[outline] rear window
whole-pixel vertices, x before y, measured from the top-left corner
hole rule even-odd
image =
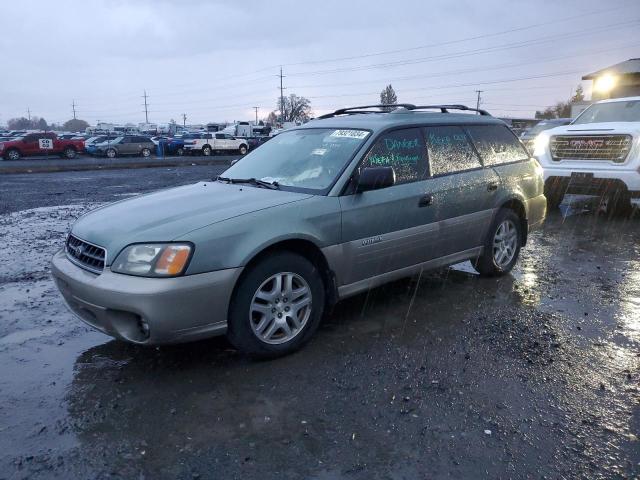
[[[481,163],[468,138],[462,128],[455,126],[437,126],[424,128],[429,160],[431,171],[431,175],[434,176],[468,170],[481,167]]]
[[[484,126],[470,126],[466,127],[469,134],[485,165],[496,165],[529,159],[529,155],[513,133],[506,126],[500,125],[486,125]]]

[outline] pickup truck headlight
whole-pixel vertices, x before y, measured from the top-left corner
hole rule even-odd
[[[536,157],[544,155],[545,150],[549,143],[549,136],[543,133],[541,133],[535,137],[534,142],[534,147],[533,156]]]
[[[177,243],[163,243],[157,244],[136,244],[127,246],[117,257],[111,266],[111,270],[116,273],[148,277],[172,277],[181,275],[185,271],[190,259],[193,248],[191,244]]]

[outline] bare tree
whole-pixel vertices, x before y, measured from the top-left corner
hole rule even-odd
[[[380,103],[384,105],[390,105],[397,104],[397,96],[391,84],[389,84],[384,88],[380,94]]]
[[[283,102],[283,109],[281,121],[284,122],[307,122],[311,117],[312,112],[311,107],[311,102],[307,98],[293,94],[291,94],[287,97],[284,97]],[[278,100],[278,111],[280,108],[280,100]]]
[[[8,119],[7,125],[10,130],[37,129],[46,130],[48,127],[47,122],[42,118],[36,116],[32,116],[30,120],[24,117]]]
[[[88,126],[89,128],[89,123],[83,120],[77,119],[71,119],[63,124],[63,129],[68,131],[75,132],[85,131]]]
[[[574,94],[566,102],[562,101],[558,102],[554,105],[549,107],[542,111],[535,111],[535,118],[540,119],[567,118],[571,117],[571,105],[576,102],[584,101],[584,94],[582,86],[578,85]]]

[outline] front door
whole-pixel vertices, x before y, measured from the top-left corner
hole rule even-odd
[[[438,254],[431,247],[433,240],[437,235],[433,205],[429,196],[431,181],[427,176],[424,140],[419,127],[391,131],[382,135],[365,157],[360,168],[371,166],[392,166],[396,173],[396,185],[387,188],[341,196],[340,201],[342,212],[342,244],[344,260],[338,279],[340,285],[344,285],[423,262]]]

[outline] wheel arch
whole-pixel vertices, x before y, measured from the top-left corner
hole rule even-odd
[[[525,204],[525,201],[521,198],[514,196],[504,201],[499,207],[499,209],[506,209],[514,211],[520,220],[522,240],[522,246],[525,246],[527,241],[528,235],[528,223],[527,212]]]
[[[282,251],[295,253],[305,258],[318,268],[325,290],[325,295],[327,307],[333,306],[338,300],[337,288],[334,275],[325,256],[320,248],[315,242],[310,239],[297,237],[277,240],[273,243],[263,246],[251,255],[250,259],[244,266],[243,271],[235,283],[232,294],[232,299],[243,278],[251,269],[255,265],[263,259],[276,252]]]

